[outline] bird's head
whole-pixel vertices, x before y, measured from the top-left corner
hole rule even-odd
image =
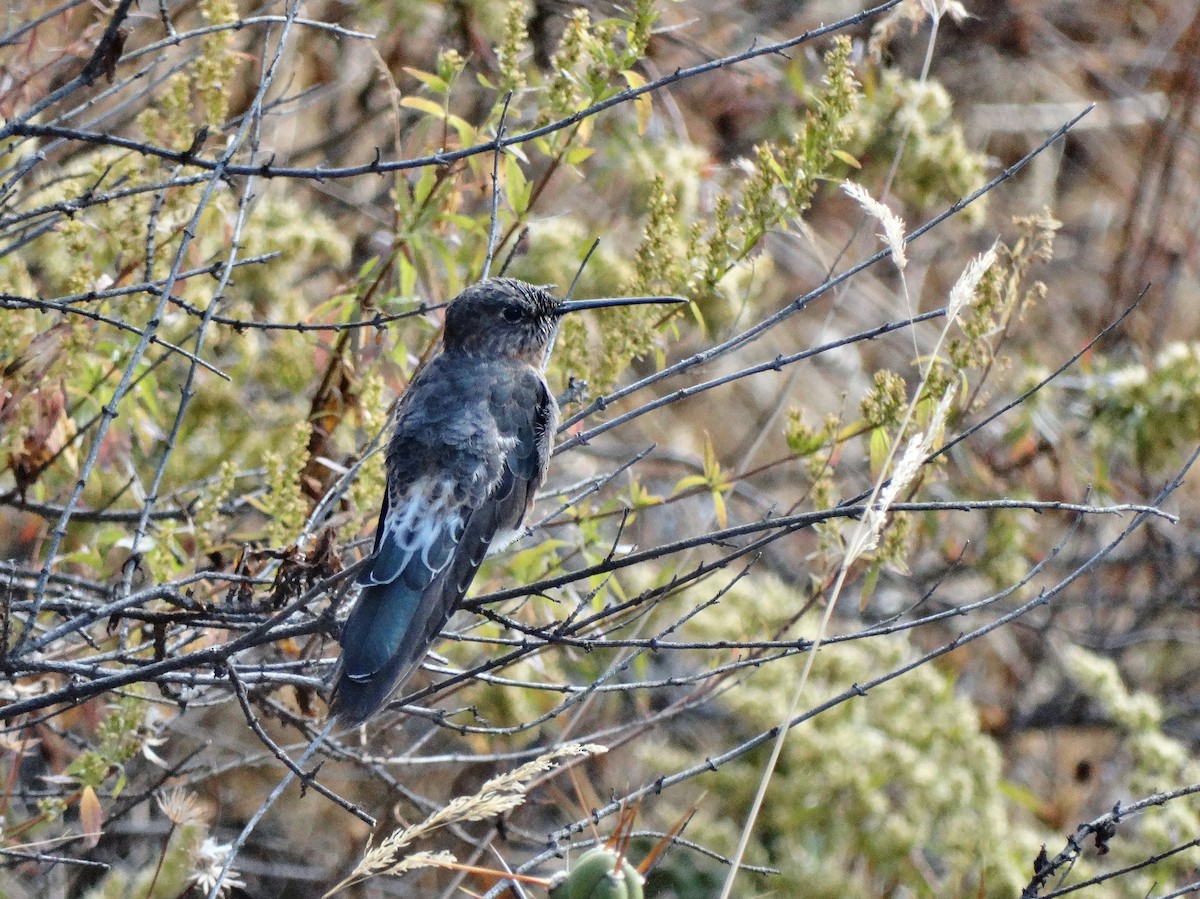
[[[517,357],[540,362],[557,329],[559,316],[554,313],[559,301],[546,288],[532,285],[515,279],[500,278],[482,281],[464,290],[449,306],[446,312],[444,340],[447,350],[457,350],[479,355]]]
[[[547,286],[536,286],[516,279],[496,278],[482,281],[466,289],[451,302],[446,312],[444,342],[446,349],[478,355],[518,358],[537,366],[544,364],[562,316],[570,312],[605,306],[638,304],[684,302],[677,298],[612,298],[580,301],[562,300],[552,295]]]

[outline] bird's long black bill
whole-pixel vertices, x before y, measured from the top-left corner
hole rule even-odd
[[[596,308],[616,306],[650,304],[676,304],[689,302],[685,298],[670,296],[661,297],[602,298],[598,299],[569,301],[563,301],[553,310],[556,315]]]

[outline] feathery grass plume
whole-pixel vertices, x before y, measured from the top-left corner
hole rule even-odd
[[[892,40],[902,23],[908,22],[915,28],[927,18],[936,23],[948,14],[953,21],[958,22],[971,16],[962,3],[957,0],[905,0],[879,18],[873,26],[868,44],[868,51],[874,58],[879,58],[883,47]]]
[[[983,274],[969,305],[960,312],[956,325],[961,333],[947,341],[946,356],[953,370],[976,369],[985,374],[996,360],[998,351],[1012,325],[1026,309],[1041,302],[1048,291],[1044,283],[1031,277],[1034,263],[1051,261],[1053,253],[1053,238],[1061,224],[1045,210],[1032,216],[1015,217],[1012,222],[1020,230],[1017,238],[1009,244],[1000,241],[993,246],[996,252],[995,263]]]
[[[934,441],[941,432],[953,400],[954,390],[947,386],[926,428],[912,437],[894,468],[891,477],[881,490],[877,501],[868,512],[868,517],[878,514],[880,518],[878,530],[882,530],[882,520],[890,507],[912,482],[932,449]],[[873,536],[878,538],[878,531]]]
[[[976,290],[985,274],[995,262],[997,257],[996,246],[994,243],[986,252],[977,256],[968,264],[951,289],[947,309],[948,321],[957,321],[963,309],[973,300]]]
[[[376,846],[368,849],[352,873],[326,893],[325,897],[332,896],[347,887],[382,874],[397,875],[418,867],[455,862],[451,853],[421,853],[400,857],[400,851],[419,838],[447,825],[488,819],[524,804],[526,783],[537,775],[558,768],[566,758],[596,755],[608,752],[606,747],[594,744],[567,744],[542,755],[510,772],[491,778],[473,795],[457,797],[419,823],[394,831]]]
[[[954,389],[947,385],[926,427],[910,438],[901,457],[894,466],[891,477],[879,490],[877,499],[868,509],[863,519],[864,525],[860,530],[861,537],[850,545],[847,551],[848,560],[852,563],[859,556],[876,548],[885,526],[889,509],[915,479],[943,428],[953,401]]]
[[[872,197],[867,190],[857,183],[847,181],[842,184],[843,191],[858,203],[866,213],[878,219],[883,227],[883,231],[878,235],[891,253],[891,258],[899,273],[906,311],[910,318],[915,312],[904,273],[907,263],[905,248],[905,229],[903,220],[882,202]],[[915,329],[911,333],[914,357],[919,360],[921,356]],[[922,370],[922,378],[927,373]]]
[[[903,220],[887,206],[874,198],[859,184],[847,181],[843,183],[842,190],[862,207],[864,211],[878,219],[883,227],[883,232],[878,235],[892,253],[892,260],[899,270],[903,271],[908,263],[905,251],[905,226]]]
[[[931,18],[939,19],[948,14],[957,22],[962,20],[970,15],[963,4],[957,0],[920,0],[920,4]]]

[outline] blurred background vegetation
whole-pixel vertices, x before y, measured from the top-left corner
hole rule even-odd
[[[1198,882],[1200,705],[1195,478],[1164,495],[1200,442],[1196,222],[1200,14],[1191,2],[971,3],[901,3],[865,17],[856,2],[272,2],[27,2],[7,4],[0,40],[0,700],[3,704],[0,893],[15,897],[319,896],[352,873],[367,847],[545,753],[578,741],[609,749],[531,786],[513,809],[443,826],[402,852],[450,852],[462,864],[547,878],[623,827],[636,864],[682,819],[683,835],[655,857],[646,896],[717,896],[742,833],[751,834],[732,895],[958,896],[1175,895]],[[580,297],[663,293],[689,298],[683,312],[632,306],[565,322],[548,374],[556,390],[577,387],[530,533],[485,564],[464,611],[393,709],[360,732],[333,733],[306,768],[360,814],[293,785],[247,837],[222,884],[215,881],[237,835],[322,725],[347,587],[338,574],[367,551],[381,495],[388,409],[439,339],[440,307],[483,273],[497,195],[493,272],[568,289]],[[545,884],[499,887],[499,876],[442,862],[398,876],[369,876],[340,896],[546,895]],[[852,180],[915,230],[1027,155],[1092,102],[1096,108],[1017,172],[889,257],[838,279],[881,250],[886,227],[839,187]],[[905,478],[896,500],[929,504],[889,515],[866,551],[852,550],[862,502],[916,436],[942,453]],[[769,747],[817,633],[824,637],[774,773],[764,775]],[[1123,805],[1172,789],[1180,794],[1070,844],[1075,828]],[[969,262],[992,246],[996,257],[958,315],[940,316]],[[1049,509],[1051,503],[1158,505],[1177,518]],[[770,786],[757,821],[746,818],[763,776]],[[846,16],[839,28],[762,53]]]

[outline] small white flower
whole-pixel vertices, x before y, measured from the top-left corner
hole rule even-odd
[[[1159,368],[1164,368],[1176,363],[1186,361],[1195,361],[1197,354],[1196,344],[1182,341],[1174,341],[1166,346],[1155,358],[1155,365]]]
[[[177,826],[206,824],[210,814],[208,807],[197,795],[178,786],[168,791],[160,791],[156,798],[159,808],[170,821]]]
[[[1145,386],[1149,380],[1149,373],[1145,366],[1138,364],[1133,364],[1117,369],[1108,373],[1106,379],[1109,390],[1119,395],[1124,394]]]
[[[217,896],[224,896],[227,891],[235,887],[244,888],[245,884],[237,875],[236,869],[230,867],[221,880],[221,872],[226,859],[232,851],[232,844],[219,844],[214,837],[207,837],[197,851],[195,861],[196,869],[188,880],[206,895],[220,882]]]

